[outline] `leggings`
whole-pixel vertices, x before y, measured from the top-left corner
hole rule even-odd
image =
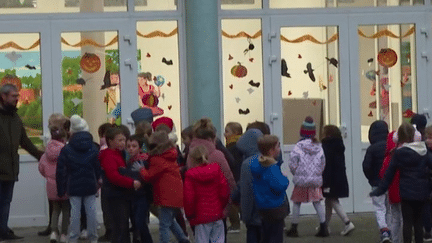
[[[404,243],[412,243],[412,229],[414,226],[414,233],[415,243],[419,243],[423,242],[423,229],[422,214],[425,201],[402,200],[401,204],[402,208],[403,224],[403,235]]]

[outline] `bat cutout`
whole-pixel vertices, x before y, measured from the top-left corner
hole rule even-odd
[[[31,70],[35,70],[37,68],[34,66],[32,66],[28,64],[26,65],[25,66],[25,67]]]
[[[315,70],[313,69],[312,68],[312,64],[309,62],[306,67],[307,70],[304,70],[304,73],[309,75],[309,78],[312,79],[310,80],[314,82],[316,81],[313,71]]]
[[[260,86],[260,82],[256,82],[256,83],[252,81],[254,80],[250,80],[249,83],[251,86],[258,88]]]
[[[103,81],[104,84],[102,85],[100,89],[102,90],[113,86],[115,86],[118,84],[111,84],[110,73],[110,71],[106,71]]]
[[[338,61],[334,58],[330,58],[330,59],[326,57],[326,58],[330,63],[332,65],[336,67],[338,67]]]
[[[86,83],[86,81],[82,78],[78,78],[76,81],[77,84],[84,86]]]
[[[239,112],[238,110],[239,114],[244,115],[246,115],[250,113],[250,111],[248,107],[246,110],[239,109]]]
[[[287,77],[287,78],[291,78],[290,74],[288,73],[288,69],[287,64],[285,59],[281,59],[281,75]]]
[[[168,60],[164,57],[163,56],[162,62],[166,64],[167,65],[173,65],[173,61],[172,60]]]

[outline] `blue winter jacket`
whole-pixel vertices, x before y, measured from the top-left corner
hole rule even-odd
[[[99,149],[93,142],[93,136],[88,132],[78,132],[73,134],[68,143],[61,151],[58,160],[56,175],[57,188],[59,197],[61,197],[67,193],[70,196],[77,196],[82,197],[96,194],[98,180],[101,176],[101,169],[98,157]]]
[[[283,205],[286,198],[286,190],[289,184],[288,178],[284,176],[281,172],[281,168],[277,164],[276,160],[272,158],[263,156],[262,156],[252,158],[250,168],[253,178],[253,185],[255,200],[257,204],[258,209],[270,209],[277,208]]]

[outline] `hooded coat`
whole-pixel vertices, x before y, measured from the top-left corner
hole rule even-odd
[[[378,196],[384,194],[390,185],[397,170],[400,170],[400,196],[402,200],[409,200],[424,201],[428,198],[430,193],[429,172],[432,167],[432,156],[428,153],[425,142],[404,143],[400,148],[396,149],[382,182],[379,184],[377,189],[370,193],[371,196]]]
[[[58,197],[56,179],[56,173],[58,158],[62,149],[65,145],[64,143],[56,140],[50,140],[47,145],[45,151],[40,160],[38,165],[39,171],[46,180],[46,184],[47,196],[49,200],[66,200],[67,196],[61,197],[63,198]]]
[[[257,143],[258,138],[264,134],[260,130],[256,129],[249,129],[241,136],[236,145],[246,159],[243,162],[241,166],[241,172],[239,185],[241,218],[246,225],[251,225],[260,226],[262,222],[261,221],[261,217],[259,214],[257,204],[254,195],[253,182],[252,184],[253,179],[251,171],[251,164],[253,160],[257,160],[260,154]]]
[[[277,208],[283,205],[286,200],[286,189],[288,188],[289,182],[288,178],[283,175],[280,168],[277,164],[276,160],[272,158],[263,156],[254,157],[254,158],[251,162],[250,168],[253,179],[253,186],[254,196],[258,209],[270,209]]]
[[[70,196],[75,196],[82,197],[96,194],[98,187],[98,181],[101,175],[101,170],[98,158],[99,149],[93,142],[93,136],[88,132],[80,132],[74,133],[70,139],[68,144],[63,147],[58,158],[58,161],[56,177],[58,196],[61,197],[67,193]]]
[[[184,192],[184,208],[186,216],[192,226],[200,224],[204,224],[217,221],[223,218],[223,212],[228,203],[229,197],[229,189],[228,184],[223,174],[220,169],[219,165],[215,163],[206,164],[192,168],[185,173]]]
[[[386,144],[387,137],[389,132],[387,122],[379,120],[372,123],[369,130],[369,137],[370,145],[367,150],[363,162],[363,170],[364,174],[368,180],[370,185],[373,187],[378,185],[380,181],[379,173],[385,156]]]
[[[321,144],[313,142],[311,139],[305,139],[298,142],[295,146],[290,155],[290,162],[289,166],[290,170],[293,175],[293,182],[296,186],[303,187],[321,187],[323,182],[322,176],[325,166],[325,158],[323,150]]]
[[[344,154],[345,148],[342,138],[324,138],[322,141],[322,147],[324,152],[325,158],[325,166],[323,174],[323,193],[324,197],[339,198],[344,198],[349,196],[349,187],[346,173],[345,158]]]

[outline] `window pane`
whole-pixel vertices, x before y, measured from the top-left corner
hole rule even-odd
[[[269,0],[270,8],[334,8],[357,7],[376,7],[405,6],[424,5],[424,0],[292,0],[288,1],[284,0]]]
[[[120,124],[121,122],[120,111],[119,58],[117,38],[117,32],[113,31],[109,32],[98,32],[84,32],[62,33],[62,72],[63,94],[64,114],[69,117],[74,114],[80,115],[88,122],[90,129],[94,136],[97,135],[97,128],[103,123],[108,122]]]
[[[179,57],[179,51],[177,21],[142,21],[137,23],[137,39],[138,61],[138,71],[137,84],[139,99],[137,102],[137,107],[146,107],[151,109],[154,116],[166,116],[172,118],[177,128],[178,136],[180,138],[181,125],[180,88]]]
[[[39,33],[32,33],[30,34],[1,34],[0,53],[1,62],[0,73],[0,86],[9,83],[16,85],[19,90],[20,96],[18,104],[18,114],[21,118],[24,124],[27,134],[36,146],[42,147],[43,122],[42,121],[42,103],[41,96],[42,90],[40,56],[40,37]],[[20,149],[19,153],[28,153]]]
[[[135,11],[159,11],[168,10],[172,11],[177,9],[178,0],[135,0]]]
[[[401,25],[375,25],[359,26],[358,30],[359,36],[359,59],[361,119],[362,142],[368,142],[368,131],[371,123],[377,120],[383,120],[387,122],[390,130],[395,130],[404,121],[408,121],[417,108],[416,82],[415,27],[413,24],[405,24]]]
[[[262,60],[262,50],[261,19],[226,19],[222,21],[222,40],[223,96],[224,118],[224,124],[231,122],[239,122],[245,131],[247,124],[256,121],[264,121],[263,108],[264,110],[263,97],[263,85]]]
[[[317,137],[321,134],[321,130],[324,125],[330,124],[340,126],[340,112],[339,71],[338,65],[339,55],[338,27],[332,26],[324,26],[322,27],[282,27],[280,31],[281,35],[281,76],[282,88],[281,92],[282,98],[283,116],[284,144],[295,144],[299,139],[299,129],[306,116],[312,116],[316,125],[317,131]]]
[[[238,10],[257,9],[261,9],[262,7],[262,0],[221,0],[221,9],[226,10]]]

